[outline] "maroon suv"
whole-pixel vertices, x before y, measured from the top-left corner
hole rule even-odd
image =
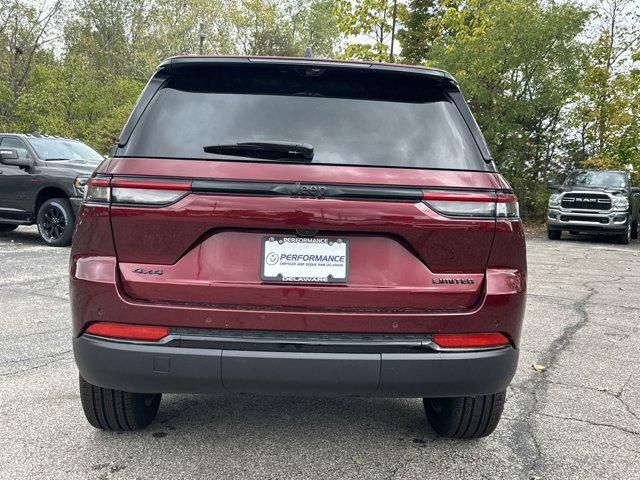
[[[146,86],[112,153],[89,181],[72,248],[71,293],[74,327],[73,344],[84,411],[91,425],[106,430],[131,430],[147,426],[156,416],[162,393],[234,393],[406,397],[423,398],[428,422],[441,436],[472,438],[487,435],[496,428],[516,365],[525,303],[526,267],[524,238],[515,196],[494,165],[481,134],[453,77],[441,70],[383,64],[276,58],[187,56],[165,60]]]

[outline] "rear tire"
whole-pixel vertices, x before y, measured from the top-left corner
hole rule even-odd
[[[19,225],[7,224],[0,224],[0,233],[4,233],[14,231],[18,226]]]
[[[162,394],[147,394],[126,392],[92,385],[81,377],[79,377],[79,386],[82,405],[85,415],[89,423],[97,429],[113,431],[127,431],[143,429],[153,422],[157,414]]]
[[[638,220],[635,220],[632,225],[631,234],[631,238],[634,239],[638,239],[638,230],[639,224]]]
[[[561,238],[562,232],[561,230],[553,230],[548,228],[547,231],[547,233],[548,239],[553,240],[558,240]]]
[[[56,198],[45,201],[38,211],[37,216],[37,220],[38,230],[41,237],[48,245],[56,247],[65,247],[71,245],[73,233],[75,226],[75,216],[70,201],[65,198]]]
[[[426,416],[429,424],[440,436],[451,438],[469,439],[480,438],[491,434],[495,429],[501,417],[507,392],[503,391],[495,394],[474,396],[472,397],[423,399]]]

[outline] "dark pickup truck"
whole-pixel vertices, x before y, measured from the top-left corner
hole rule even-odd
[[[37,224],[40,236],[50,246],[70,246],[75,224],[75,219],[83,196],[85,183],[93,171],[103,159],[100,154],[80,141],[66,138],[44,136],[36,133],[31,135],[0,133],[0,232],[12,231],[20,225],[28,225]]]
[[[564,183],[559,186],[550,181],[548,187],[556,192],[550,195],[547,219],[547,228],[548,238],[554,240],[560,239],[563,230],[574,234],[585,232],[613,234],[617,243],[628,244],[632,238],[637,238],[640,203],[640,188],[631,186],[631,181],[628,173],[621,171],[576,170],[570,173]]]

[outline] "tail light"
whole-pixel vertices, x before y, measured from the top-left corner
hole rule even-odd
[[[87,184],[85,202],[109,203],[131,205],[165,205],[173,203],[186,196],[191,189],[191,182],[169,180],[163,181],[134,180],[130,179],[112,179],[101,177],[93,177]]]
[[[519,218],[519,208],[516,196],[510,193],[476,192],[438,191],[423,191],[423,202],[435,211],[443,215],[452,217],[475,218]]]
[[[104,322],[97,322],[90,325],[84,332],[94,335],[113,338],[149,341],[158,341],[165,337],[169,334],[169,327],[127,324]]]
[[[94,177],[89,179],[86,185],[84,197],[85,202],[102,203],[108,203],[110,200],[110,180],[107,178]]]
[[[436,334],[432,335],[432,341],[439,346],[445,348],[486,348],[504,346],[510,343],[508,338],[500,332],[492,332],[490,333],[476,333],[454,334]]]

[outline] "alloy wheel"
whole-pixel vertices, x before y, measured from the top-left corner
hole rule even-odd
[[[42,235],[47,242],[53,242],[60,239],[64,234],[67,224],[65,214],[62,209],[55,205],[49,205],[43,215],[42,221],[40,225]]]

